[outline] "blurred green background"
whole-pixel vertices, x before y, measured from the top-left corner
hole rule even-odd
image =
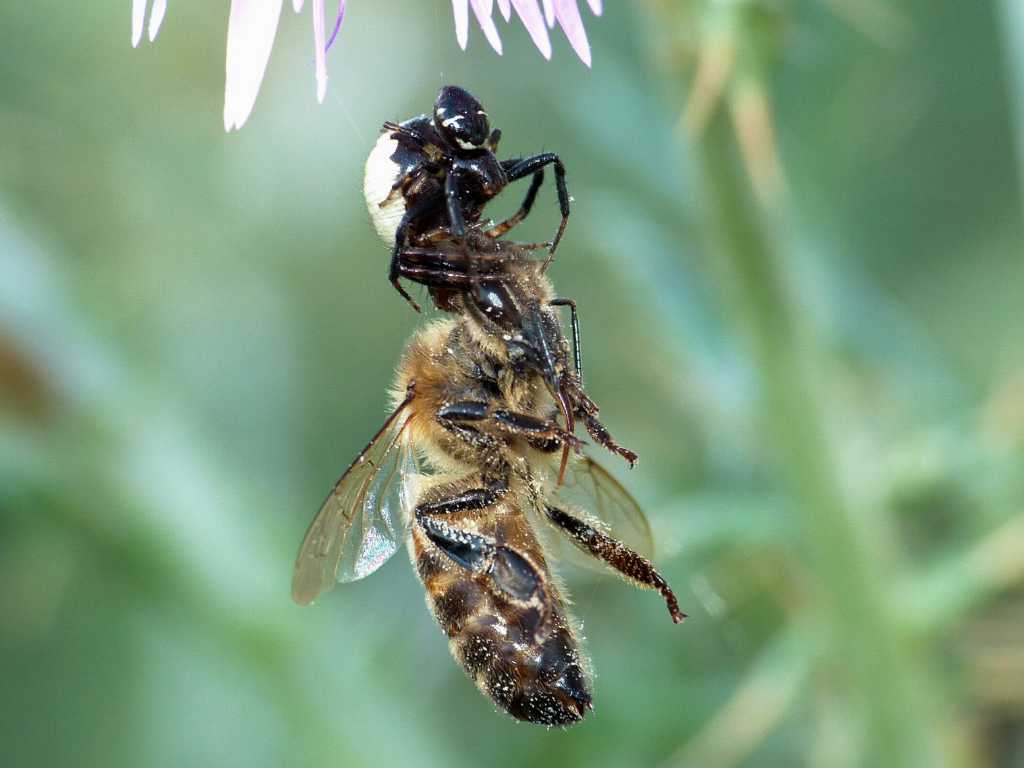
[[[497,58],[472,26],[468,53],[458,51],[446,0],[354,1],[330,61],[327,103],[315,104],[309,15],[285,12],[255,113],[237,135],[221,129],[226,3],[172,3],[157,43],[130,49],[128,4],[33,2],[0,7],[0,745],[9,766],[550,765],[627,766],[1024,766],[1024,238],[1021,178],[1024,124],[1024,3],[948,0],[608,1],[602,19],[585,16],[595,58],[589,72],[556,32],[554,60],[544,62],[519,24],[501,25],[506,55]],[[633,473],[604,458],[646,507],[659,543],[658,563],[692,618],[675,628],[657,596],[581,573],[566,572],[596,668],[594,715],[569,732],[522,725],[496,713],[451,659],[406,557],[302,610],[288,598],[293,555],[327,488],[382,422],[393,365],[418,319],[385,281],[386,251],[373,235],[361,196],[362,164],[381,122],[427,111],[440,84],[468,86],[504,132],[503,155],[558,150],[567,165],[576,208],[552,275],[560,293],[580,301],[587,385],[614,435],[642,456]],[[545,238],[557,222],[551,186],[520,237]],[[495,216],[519,203],[519,191],[495,204]]]

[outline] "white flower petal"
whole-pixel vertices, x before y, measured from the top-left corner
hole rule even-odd
[[[232,0],[228,22],[226,67],[224,120],[225,130],[230,131],[241,127],[250,115],[259,91],[273,45],[283,0]]]
[[[132,46],[137,47],[141,39],[146,9],[147,0],[133,0],[132,5]]]
[[[510,21],[511,13],[511,8],[509,0],[498,0],[498,6],[500,11],[506,22]]]
[[[303,5],[303,0],[292,0],[293,9],[295,13],[300,13],[302,9]]]
[[[148,36],[150,42],[154,41],[160,28],[166,12],[167,0],[154,0],[151,10],[148,28]]]
[[[497,30],[491,17],[491,12],[494,4],[488,0],[470,0],[470,4],[485,36],[492,47],[500,56],[502,53],[502,45]]]
[[[323,103],[325,97],[327,84],[326,59],[326,39],[324,13],[324,0],[312,0],[315,53],[315,64],[318,102]]]
[[[461,48],[465,50],[467,46],[468,38],[468,0],[452,0],[453,4],[453,11],[457,40]]]
[[[594,15],[600,16],[602,13],[602,0],[588,0],[588,4],[592,11]]]
[[[544,15],[549,28],[553,28],[555,23],[555,9],[552,0],[543,0]]]
[[[545,21],[537,4],[537,0],[512,0],[517,13],[535,45],[546,59],[551,59],[552,49]]]

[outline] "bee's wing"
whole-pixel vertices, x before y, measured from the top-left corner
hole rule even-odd
[[[651,558],[654,547],[650,526],[643,512],[631,494],[610,474],[591,458],[582,456],[569,463],[563,486],[550,486],[541,501],[578,517],[604,533],[620,541],[643,557]],[[569,539],[550,523],[546,523],[545,542],[555,555],[589,569],[606,570],[606,566],[598,560],[569,543]]]
[[[410,419],[411,396],[395,410],[377,434],[336,483],[307,531],[296,560],[292,584],[293,599],[300,605],[307,605],[338,581],[346,582],[358,580],[377,570],[403,544],[414,487],[419,469],[407,429]]]

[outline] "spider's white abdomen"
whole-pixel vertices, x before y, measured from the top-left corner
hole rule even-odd
[[[378,234],[389,247],[394,245],[397,228],[406,210],[405,201],[401,193],[396,193],[382,208],[381,203],[388,198],[394,184],[399,177],[401,168],[392,158],[398,146],[398,142],[392,138],[391,133],[383,133],[378,139],[366,162],[364,176],[364,196],[372,222]]]

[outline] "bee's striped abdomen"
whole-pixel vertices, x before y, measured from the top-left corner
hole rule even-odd
[[[470,572],[455,563],[418,532],[413,533],[413,548],[417,571],[426,588],[428,605],[449,640],[452,653],[485,694],[514,718],[544,725],[567,725],[581,720],[592,703],[587,688],[582,658],[559,597],[549,579],[544,577],[542,605],[523,605],[504,598],[489,582],[489,574]]]

